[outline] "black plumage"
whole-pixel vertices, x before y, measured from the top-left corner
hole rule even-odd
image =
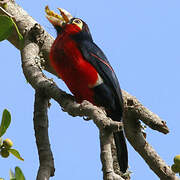
[[[121,121],[122,119],[123,107],[123,100],[121,91],[119,83],[115,73],[110,64],[108,60],[100,48],[94,43],[88,27],[84,21],[83,23],[83,30],[78,33],[71,36],[73,40],[77,42],[77,45],[79,49],[84,57],[84,59],[88,61],[97,71],[103,81],[103,83],[97,86],[93,87],[94,93],[95,94],[94,99],[96,105],[105,107],[108,116],[112,118],[112,120],[117,121]],[[126,172],[128,165],[128,159],[127,148],[125,139],[123,131],[119,131],[121,132],[114,133],[114,137],[115,143],[117,150],[117,156],[120,168],[123,173]]]

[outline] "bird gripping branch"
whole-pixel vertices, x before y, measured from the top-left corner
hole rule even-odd
[[[82,20],[78,18],[73,17],[70,13],[63,9],[59,8],[60,15],[52,11],[46,6],[45,10],[47,18],[57,31],[57,36],[51,48],[50,53],[50,61],[51,65],[54,69],[58,75],[66,84],[75,97],[77,102],[81,103],[83,100],[87,100],[93,104],[97,106],[102,106],[106,109],[107,114],[112,120],[117,121],[122,121],[123,106],[123,102],[122,95],[119,83],[114,71],[110,64],[108,60],[100,48],[95,44],[93,40],[89,29],[86,23]],[[126,172],[128,165],[128,159],[127,148],[125,139],[123,131],[114,133],[114,138],[117,151],[117,157],[120,169],[124,174]]]

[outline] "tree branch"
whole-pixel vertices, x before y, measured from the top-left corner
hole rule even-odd
[[[111,152],[111,144],[113,137],[113,135],[111,131],[108,131],[104,129],[101,129],[100,132],[100,140],[101,154],[101,158],[103,174],[103,179],[106,180],[124,180],[120,175],[116,174],[115,174],[113,166],[113,160]]]
[[[14,20],[15,20],[20,31],[25,38],[25,42],[24,46],[21,51],[22,63],[23,71],[25,76],[27,80],[32,86],[36,90],[44,93],[43,95],[46,97],[52,98],[58,102],[62,109],[68,113],[73,116],[87,116],[94,121],[100,130],[101,148],[101,155],[102,160],[103,168],[108,167],[104,174],[112,170],[112,164],[109,158],[111,153],[109,146],[110,139],[112,131],[118,131],[122,124],[120,123],[115,123],[109,118],[107,118],[102,109],[96,107],[85,101],[81,104],[76,103],[73,96],[67,94],[56,86],[56,84],[51,80],[45,77],[45,76],[42,72],[42,66],[49,72],[56,74],[53,70],[49,64],[48,54],[53,41],[53,38],[35,21],[20,7],[16,5],[13,1],[9,1],[8,4],[7,12],[12,15]],[[128,92],[123,91],[124,105],[125,112],[124,113],[124,118],[123,122],[126,135],[129,141],[136,151],[141,155],[151,168],[161,179],[165,180],[169,178],[172,179],[178,179],[175,175],[171,170],[165,163],[157,154],[146,141],[141,133],[141,129],[139,119],[140,119],[151,128],[165,134],[169,132],[168,128],[165,122],[161,120],[158,116],[150,111],[146,108],[134,97],[127,93]],[[13,34],[8,40],[18,48],[19,48],[19,43],[16,37]],[[111,133],[107,134],[101,131],[105,128],[104,127],[108,127],[108,129]],[[114,177],[118,179],[120,177],[112,173]],[[108,161],[104,161],[103,159],[109,159]],[[3,13],[0,9],[0,14]],[[104,149],[108,149],[105,152]]]
[[[48,180],[50,176],[54,176],[54,170],[55,172],[54,163],[52,152],[50,146],[48,132],[48,121],[47,110],[48,106],[49,98],[43,95],[44,93],[40,91],[36,91],[35,95],[34,112],[34,126],[36,141],[37,146],[38,150],[40,165],[37,176],[37,180]]]
[[[126,136],[128,140],[134,148],[141,156],[146,162],[149,166],[157,175],[160,179],[165,180],[178,180],[179,178],[173,173],[171,169],[162,159],[156,152],[148,143],[144,137],[141,131],[141,128],[140,123],[137,116],[129,111],[127,107],[126,106],[124,113],[124,115],[123,122],[126,135]]]
[[[151,129],[156,130],[165,134],[169,133],[169,130],[167,126],[165,121],[164,121],[157,115],[152,112],[140,103],[136,98],[125,91],[122,91],[124,102],[125,107],[126,107],[128,112],[130,112],[136,116],[138,118],[136,119],[141,119],[145,124],[151,128]]]

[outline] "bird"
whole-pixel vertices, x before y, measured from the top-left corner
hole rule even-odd
[[[58,14],[51,10],[46,6],[45,10],[47,19],[48,19],[55,29],[57,33],[57,37],[53,43],[49,54],[50,64],[57,74],[65,83],[74,96],[77,102],[80,103],[84,100],[86,100],[95,105],[99,107],[104,107],[108,117],[110,117],[114,121],[121,122],[123,113],[123,101],[121,89],[116,75],[111,65],[107,58],[103,52],[95,43],[93,39],[88,26],[82,19],[74,17],[68,12],[64,9],[58,8],[61,14]],[[121,172],[126,173],[128,166],[128,154],[126,142],[123,130],[121,131],[113,133],[114,139],[115,144],[117,152],[117,158],[120,169]]]

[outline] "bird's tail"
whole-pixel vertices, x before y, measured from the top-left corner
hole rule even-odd
[[[128,167],[128,155],[126,142],[123,131],[118,132],[114,133],[114,139],[116,147],[117,153],[117,158],[120,168],[120,170],[124,173],[125,173]]]
[[[114,137],[115,144],[117,153],[117,158],[118,162],[121,172],[125,173],[128,167],[128,154],[126,142],[123,130],[118,132],[113,133]],[[110,114],[109,112],[108,116],[111,117],[112,120],[117,121],[119,122],[122,116],[122,114],[120,113],[112,113]]]

